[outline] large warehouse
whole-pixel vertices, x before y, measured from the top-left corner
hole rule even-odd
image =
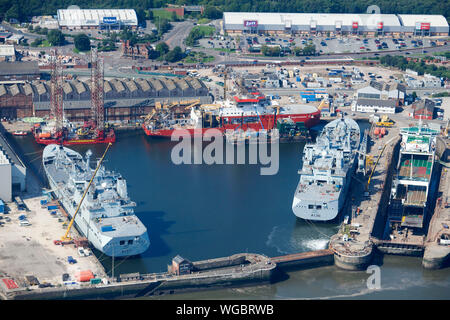
[[[396,36],[405,35],[448,35],[449,31],[449,26],[444,16],[440,15],[411,15],[379,14],[343,14],[299,13],[269,13],[247,12],[224,12],[223,19],[223,31],[229,34],[257,33],[280,34],[304,34],[319,33],[342,34],[366,34],[370,35],[389,34]]]
[[[131,120],[142,115],[148,114],[158,101],[162,103],[168,102],[185,101],[200,99],[201,103],[211,103],[211,98],[208,89],[202,81],[195,78],[177,78],[161,78],[113,79],[104,81],[104,103],[107,120]],[[51,98],[51,81],[33,81],[24,83],[10,84],[0,84],[0,116],[13,119],[33,116],[44,117],[49,115]],[[90,80],[82,81],[75,79],[70,81],[65,81],[63,85],[63,103],[66,117],[70,120],[80,121],[89,119],[91,104]]]
[[[61,29],[121,29],[124,27],[130,27],[133,29],[137,27],[138,21],[136,13],[134,9],[89,9],[70,8],[66,9],[61,9],[57,11],[58,24]]]

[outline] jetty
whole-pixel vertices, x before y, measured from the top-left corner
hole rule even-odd
[[[397,129],[391,128],[386,135],[381,138],[372,138],[373,143],[367,156],[373,159],[373,165],[367,176],[363,178],[354,176],[354,182],[349,193],[351,195],[347,200],[344,211],[349,216],[348,223],[343,223],[338,233],[331,237],[329,248],[334,252],[334,261],[336,266],[346,270],[363,270],[369,265],[372,259],[374,251],[374,243],[372,234],[376,226],[383,223],[390,193],[390,179],[386,178],[391,176],[393,161],[398,153],[398,149],[400,140]]]

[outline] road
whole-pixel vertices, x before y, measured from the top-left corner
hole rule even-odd
[[[194,26],[194,23],[191,21],[183,21],[181,22],[171,22],[173,28],[165,34],[164,33],[163,38],[161,41],[165,42],[171,49],[175,48],[177,45],[183,49],[187,48],[184,43],[184,39],[186,39],[191,30]]]

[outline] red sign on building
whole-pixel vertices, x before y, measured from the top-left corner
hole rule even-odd
[[[383,22],[379,22],[377,26],[378,30],[383,29]]]
[[[421,30],[430,30],[430,23],[421,23]]]
[[[254,20],[245,20],[244,23],[244,27],[257,27],[258,25],[258,21]]]
[[[359,28],[358,27],[358,22],[353,22],[352,24],[352,28],[355,29]]]

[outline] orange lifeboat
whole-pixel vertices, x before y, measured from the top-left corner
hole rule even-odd
[[[41,133],[39,134],[39,138],[49,138],[51,137],[51,133],[47,132],[45,133]]]

